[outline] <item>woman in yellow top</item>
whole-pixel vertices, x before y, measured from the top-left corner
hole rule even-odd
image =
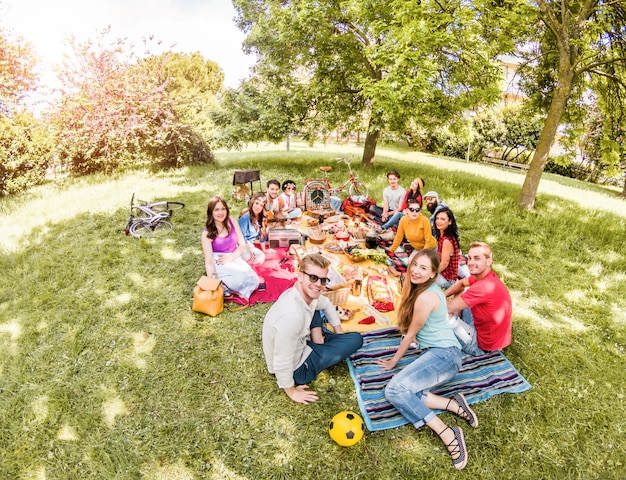
[[[437,245],[437,240],[433,237],[430,223],[427,217],[421,214],[421,209],[417,200],[410,200],[405,211],[406,215],[401,218],[399,222],[395,238],[390,248],[393,253],[398,248],[405,237],[412,247],[417,251],[424,249],[434,249]]]

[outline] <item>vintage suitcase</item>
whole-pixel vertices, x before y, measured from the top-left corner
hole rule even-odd
[[[271,248],[288,247],[295,244],[298,245],[304,245],[304,238],[301,232],[295,229],[284,229],[274,228],[269,230],[268,237],[268,246]]]

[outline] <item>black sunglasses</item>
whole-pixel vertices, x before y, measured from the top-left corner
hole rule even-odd
[[[420,208],[416,208],[408,207],[408,209],[409,211],[414,213],[422,211],[421,210]]]
[[[307,275],[311,283],[315,283],[319,280],[321,285],[324,286],[328,283],[330,279],[325,277],[320,277],[316,275],[307,273],[307,272],[301,270],[301,273],[303,273]]]

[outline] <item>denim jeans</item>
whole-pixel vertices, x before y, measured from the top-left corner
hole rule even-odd
[[[472,313],[470,307],[462,310],[461,314],[461,318],[470,328],[470,339],[468,342],[464,342],[461,338],[457,337],[462,347],[462,351],[473,356],[479,356],[483,355],[487,353],[478,346],[477,339],[477,332],[474,326],[474,321]]]
[[[400,220],[404,215],[404,213],[402,212],[395,212],[394,214],[389,217],[388,218],[386,222],[380,227],[384,229],[388,229],[393,226],[397,226]]]
[[[443,276],[442,274],[438,274],[436,281],[437,285],[439,285],[444,291],[455,283],[455,280],[446,280]]]
[[[302,365],[296,369],[293,376],[294,380],[297,385],[304,385],[311,382],[324,370],[342,361],[361,347],[363,342],[362,336],[357,332],[353,332],[341,334],[335,334],[325,330],[324,344],[316,344],[311,341],[307,341],[308,346],[313,350]],[[325,320],[324,316],[318,311],[316,311],[310,325],[310,328],[320,327],[324,324]]]
[[[448,381],[454,377],[461,368],[462,360],[461,351],[456,347],[443,348],[433,347],[427,349],[415,360],[393,377],[385,389],[385,396],[390,403],[394,405],[407,420],[418,429],[436,417],[435,413],[425,405],[425,401],[430,389]]]

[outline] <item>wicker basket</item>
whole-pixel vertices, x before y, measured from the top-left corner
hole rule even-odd
[[[347,303],[349,294],[352,287],[345,287],[337,290],[324,292],[323,295],[327,297],[335,306],[340,306]]]
[[[308,236],[309,240],[311,243],[319,245],[324,243],[326,239],[326,234],[325,232],[321,230],[319,226],[311,227],[308,231]]]

